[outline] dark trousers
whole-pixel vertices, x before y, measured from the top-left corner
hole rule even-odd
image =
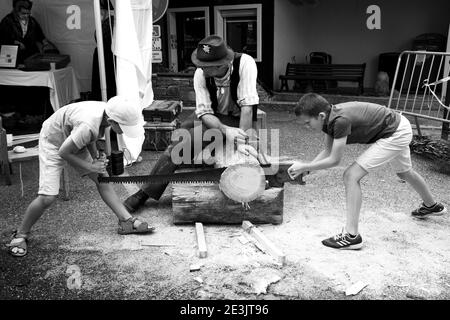
[[[175,146],[183,150],[189,147],[191,150],[191,161],[198,155],[194,153],[194,127],[197,135],[201,132],[201,137],[196,136],[197,139],[202,139],[204,133],[208,128],[196,116],[194,112],[181,124],[180,128],[188,130],[191,137],[190,141],[185,139],[174,142],[167,148],[151,170],[150,175],[163,174],[171,174],[181,165],[174,164],[171,157],[171,152]],[[166,182],[161,184],[146,184],[141,187],[141,190],[145,192],[148,196],[156,200],[158,200],[164,192],[167,186]],[[229,116],[217,114],[216,115],[222,123],[228,126],[239,127],[240,117]],[[202,141],[202,150],[212,142],[209,141]],[[185,144],[188,143],[188,146],[178,145],[181,144]]]

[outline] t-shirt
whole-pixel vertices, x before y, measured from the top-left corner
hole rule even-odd
[[[84,101],[67,105],[59,109],[44,122],[42,127],[41,134],[52,144],[59,148],[67,138],[71,138],[78,149],[81,149],[98,139],[100,125],[102,121],[106,105],[106,103],[101,101]]]
[[[333,105],[331,110],[325,119],[322,131],[330,135],[335,139],[338,139],[347,136],[347,144],[352,144],[356,143],[365,144],[370,144],[382,138],[386,138],[392,135],[396,130],[400,122],[400,114],[391,109],[381,105],[365,102],[347,102],[342,104]]]

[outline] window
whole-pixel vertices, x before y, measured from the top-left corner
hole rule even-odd
[[[254,5],[215,6],[215,14],[216,30],[217,34],[223,37],[227,44],[237,52],[243,52],[252,56],[256,61],[261,62],[261,4],[256,4]]]

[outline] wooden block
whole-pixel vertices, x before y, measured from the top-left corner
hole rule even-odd
[[[250,222],[248,221],[243,221],[242,226],[246,232],[250,234],[263,246],[266,251],[270,253],[273,257],[277,259],[277,261],[283,265],[286,263],[286,258],[283,252],[279,249],[255,226]]]
[[[258,146],[257,148],[260,152],[267,153],[267,145],[268,133],[264,134],[259,130],[263,130],[261,129],[267,130],[267,117],[265,112],[261,110],[258,109],[257,116],[256,128],[254,128],[257,132],[259,139]]]
[[[200,258],[206,258],[207,256],[207,249],[205,237],[204,233],[203,224],[197,222],[196,224],[195,222],[197,240],[198,248],[198,253]]]
[[[184,184],[172,183],[172,205],[174,224],[185,224],[197,222],[215,224],[241,224],[244,220],[248,220],[256,224],[261,224],[265,223],[278,224],[282,223],[283,217],[284,192],[284,188],[274,188],[266,189],[261,196],[249,203],[250,209],[245,210],[241,203],[236,202],[226,197],[220,189],[218,184],[210,183],[194,183]]]
[[[202,263],[198,263],[190,265],[190,272],[192,272],[199,271],[203,265]]]
[[[266,112],[262,111],[263,110],[258,109],[257,114],[257,119],[256,130],[263,129],[267,129],[267,119]]]

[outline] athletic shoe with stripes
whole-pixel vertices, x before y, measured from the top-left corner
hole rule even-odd
[[[345,232],[343,228],[342,232],[334,236],[329,238],[322,241],[322,244],[329,247],[337,249],[348,250],[354,250],[361,249],[362,247],[362,238],[359,234],[354,237],[352,237],[346,232]]]
[[[447,211],[446,207],[441,203],[437,203],[433,206],[431,207],[427,207],[422,203],[420,207],[412,212],[412,216],[419,218],[425,218],[428,216],[437,216],[445,214]]]

